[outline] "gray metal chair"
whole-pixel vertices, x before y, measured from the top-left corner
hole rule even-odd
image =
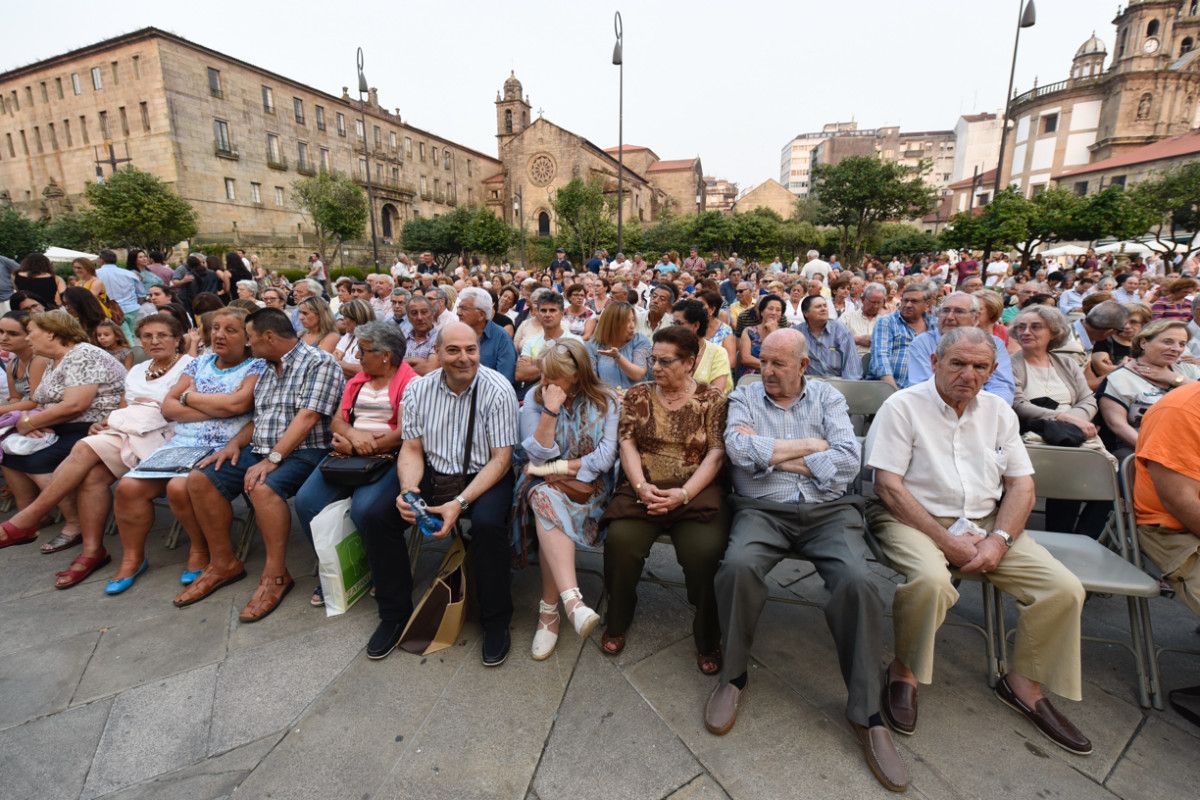
[[[1159,595],[1158,582],[1141,569],[1135,533],[1131,535],[1126,504],[1119,490],[1116,472],[1103,454],[1090,449],[1028,445],[1027,450],[1035,470],[1034,480],[1037,496],[1069,500],[1113,503],[1116,513],[1112,516],[1118,553],[1096,541],[1080,534],[1034,530],[1025,531],[1079,579],[1086,591],[1123,596],[1127,600],[1130,630],[1130,641],[1090,637],[1084,639],[1123,646],[1133,655],[1137,672],[1139,702],[1144,707],[1162,708],[1154,657],[1153,635],[1150,629],[1147,599]],[[1000,645],[1001,659],[1005,657],[1007,639],[1001,627]],[[1003,613],[998,620],[1003,625]]]
[[[822,379],[841,393],[845,398],[849,406],[849,412],[851,416],[859,415],[869,419],[875,415],[885,400],[897,391],[892,385],[883,381],[873,380],[851,380],[829,377]]]
[[[761,374],[757,373],[750,373],[742,376],[738,380],[736,386],[742,386],[762,382]]]

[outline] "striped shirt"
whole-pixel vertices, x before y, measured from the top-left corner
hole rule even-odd
[[[283,436],[300,410],[312,410],[321,416],[297,449],[329,449],[332,442],[330,416],[338,410],[345,384],[342,369],[330,354],[299,341],[281,360],[282,374],[278,373],[275,365],[269,364],[255,386],[255,412],[252,451],[260,456],[269,453]]]
[[[426,462],[432,469],[441,474],[462,474],[463,460],[471,402],[471,389],[477,389],[476,421],[468,471],[474,475],[490,460],[492,448],[516,446],[518,439],[518,403],[512,384],[495,370],[480,366],[470,388],[456,396],[446,384],[441,367],[410,382],[403,395],[403,423],[402,432],[404,440],[421,438]]]
[[[908,368],[908,349],[912,341],[918,334],[901,316],[899,310],[881,317],[876,324],[872,334],[871,354],[868,378],[878,379],[890,375],[900,387],[906,385]],[[926,330],[934,330],[936,326],[934,317],[927,313],[925,317]]]
[[[826,502],[842,497],[860,469],[860,448],[849,417],[847,402],[839,391],[825,382],[806,380],[800,397],[786,409],[767,396],[762,382],[738,387],[730,397],[725,437],[726,451],[731,462],[734,488],[739,496],[782,503],[807,503]],[[830,449],[803,457],[812,477],[781,471],[770,463],[777,439],[817,438],[827,442]],[[750,436],[736,430],[743,425],[751,427],[756,435]]]

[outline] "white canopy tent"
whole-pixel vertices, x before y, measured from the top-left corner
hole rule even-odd
[[[1041,255],[1054,257],[1063,256],[1076,256],[1085,254],[1087,249],[1078,245],[1064,244],[1041,251]]]
[[[1148,255],[1152,252],[1151,248],[1140,242],[1132,241],[1124,241],[1107,244],[1096,248],[1096,253],[1100,254],[1117,253],[1123,253],[1131,255]]]
[[[95,260],[99,257],[94,254],[58,247],[49,247],[44,254],[50,261],[63,262],[69,262],[77,258],[85,258]]]

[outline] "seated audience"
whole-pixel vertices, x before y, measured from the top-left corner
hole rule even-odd
[[[329,306],[321,297],[310,297],[299,303],[298,312],[303,329],[300,334],[301,341],[310,346],[316,347],[329,353],[334,353],[340,341]]]
[[[732,371],[725,349],[714,345],[701,334],[708,329],[708,314],[706,305],[698,300],[681,300],[674,305],[673,314],[676,324],[686,327],[696,333],[700,350],[692,376],[698,382],[709,385],[727,395],[733,390]]]
[[[637,321],[635,308],[626,302],[614,300],[607,305],[601,314],[592,338],[587,344],[587,352],[600,382],[620,393],[647,378],[651,348],[650,340],[637,331]]]
[[[1122,330],[1097,343],[1093,349],[1090,361],[1090,372],[1098,378],[1102,378],[1131,358],[1132,339],[1143,327],[1152,321],[1152,315],[1149,306],[1141,303],[1134,303],[1126,306],[1128,313],[1125,324]]]
[[[908,350],[908,372],[902,386],[906,387],[928,380],[933,374],[932,361],[942,334],[958,327],[979,327],[980,305],[978,298],[962,292],[954,292],[945,298],[937,309],[938,326],[919,335],[913,340]],[[993,336],[997,356],[996,365],[984,386],[985,390],[1003,399],[1010,406],[1014,397],[1013,373],[1009,355],[1004,342],[989,331],[985,331]]]
[[[374,312],[367,301],[356,299],[343,305],[340,311],[338,329],[342,334],[333,351],[333,356],[348,380],[360,371],[360,352],[355,333],[356,327],[375,321]]]
[[[38,407],[32,399],[32,395],[52,361],[44,356],[36,354],[29,337],[30,313],[22,311],[9,311],[0,317],[0,349],[13,355],[4,368],[7,381],[7,399],[0,407],[0,414],[16,411],[27,411]]]
[[[872,333],[877,322],[883,314],[883,307],[887,297],[887,288],[878,283],[871,283],[864,286],[861,305],[849,309],[837,319],[850,330],[854,338],[857,354],[861,358],[870,353]]]
[[[536,312],[540,327],[540,332],[526,338],[521,347],[515,370],[515,377],[518,382],[536,381],[540,378],[538,359],[545,348],[562,339],[574,339],[582,342],[581,338],[567,330],[563,322],[564,302],[562,295],[552,291],[542,292],[537,301]]]
[[[931,284],[913,283],[906,286],[900,296],[897,310],[882,316],[875,325],[872,334],[870,366],[867,377],[890,383],[898,388],[908,386],[909,349],[915,338],[925,332],[935,330],[935,318],[930,312],[936,290]]]
[[[918,684],[932,682],[935,634],[958,597],[950,569],[983,575],[1000,589],[1021,599],[1011,667],[996,686],[996,696],[1036,726],[1044,735],[1071,753],[1088,755],[1093,745],[1043,695],[1043,686],[1071,700],[1082,699],[1080,668],[1080,615],[1085,592],[1076,577],[1022,531],[1034,503],[1033,469],[1020,436],[1018,419],[1005,401],[981,389],[996,365],[995,338],[977,328],[964,326],[948,331],[938,342],[933,379],[902,390],[885,400],[867,435],[867,465],[873,468],[876,496],[868,511],[870,529],[886,559],[907,581],[897,588],[893,603],[896,656],[886,672],[883,709],[892,728],[907,735],[916,732]]]
[[[605,549],[605,582],[609,597],[606,627],[601,644],[604,654],[615,655],[623,651],[637,601],[637,586],[647,555],[660,534],[670,535],[684,573],[688,600],[695,608],[693,627],[698,669],[711,676],[721,668],[720,633],[712,581],[728,540],[728,512],[718,476],[724,463],[725,396],[718,390],[700,384],[691,377],[699,351],[699,340],[692,331],[677,325],[655,332],[651,367],[655,382],[636,385],[623,398],[619,428],[621,464],[625,477],[603,517],[609,526]],[[782,300],[774,303],[782,314]]]
[[[511,337],[504,329],[492,321],[494,312],[492,296],[484,289],[476,287],[466,287],[459,295],[456,308],[458,319],[472,328],[479,340],[480,350],[480,364],[498,372],[511,382],[514,378],[517,355]]]
[[[406,337],[406,361],[418,375],[425,375],[437,369],[440,365],[437,346],[438,330],[435,326],[433,306],[425,296],[415,292],[408,303],[408,319],[413,327]]]
[[[830,318],[830,301],[823,297],[810,295],[801,302],[803,320],[795,327],[806,337],[809,362],[808,371],[813,377],[830,377],[857,380],[862,378],[862,366],[851,331],[839,320]]]
[[[773,294],[767,294],[759,300],[755,309],[757,321],[745,327],[740,334],[739,355],[739,375],[757,374],[759,370],[758,357],[763,339],[774,331],[787,326],[784,320],[784,302],[780,296]]]

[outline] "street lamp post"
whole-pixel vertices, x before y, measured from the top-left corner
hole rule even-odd
[[[375,216],[373,188],[371,177],[371,169],[367,130],[365,119],[365,104],[363,96],[369,89],[363,70],[364,60],[363,50],[360,46],[357,50],[358,89],[360,105],[360,124],[362,128],[362,137],[367,188],[374,272],[380,272]]]
[[[516,216],[518,221],[521,256],[521,268],[526,269],[526,258],[525,239],[526,233],[523,218],[523,195],[521,189],[517,188],[513,194],[513,211]]]
[[[996,197],[1001,190],[1003,165],[1007,142],[1007,127],[1017,60],[1020,32],[1022,28],[1028,28],[1034,26],[1036,22],[1036,12],[1034,0],[1018,0],[1019,6],[1018,24],[1016,29],[1009,81],[1002,118],[1000,147],[991,200],[994,202]],[[984,251],[983,260],[985,264],[989,260],[991,249],[990,241]]]
[[[618,10],[614,16],[614,30],[616,38],[611,62],[619,67],[619,104],[618,127],[618,192],[617,215],[617,252],[623,252],[623,26],[621,14]]]

